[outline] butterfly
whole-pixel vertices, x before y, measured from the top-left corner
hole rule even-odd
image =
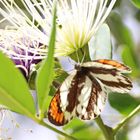
[[[111,91],[112,92],[114,92],[125,93],[130,91],[132,87],[132,83],[131,83],[130,79],[125,76],[124,73],[130,73],[131,69],[123,64],[118,62],[114,60],[101,59],[99,60],[95,60],[91,62],[86,62],[80,65],[75,65],[75,70],[67,77],[59,88],[54,96],[51,101],[50,104],[48,112],[48,117],[49,121],[55,125],[60,126],[62,126],[68,123],[73,117],[77,117],[83,120],[91,120],[95,118],[100,114],[103,109],[104,108],[107,97],[107,93]]]

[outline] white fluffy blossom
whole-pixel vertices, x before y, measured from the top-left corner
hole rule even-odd
[[[57,3],[57,32],[56,43],[55,56],[66,56],[72,53],[78,49],[87,45],[92,36],[94,36],[99,28],[103,23],[106,19],[113,7],[116,1],[117,0],[111,0],[110,2],[107,0],[58,0]],[[53,0],[21,0],[21,1],[23,5],[21,6],[17,5],[14,0],[1,0],[0,2],[2,6],[1,5],[0,12],[4,18],[0,21],[1,23],[6,20],[8,20],[12,25],[17,30],[24,33],[24,34],[42,44],[47,46],[49,41],[51,25],[52,21],[52,14]]]

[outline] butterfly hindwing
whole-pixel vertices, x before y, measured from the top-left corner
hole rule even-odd
[[[81,96],[82,100],[80,100],[79,99],[79,104],[77,106],[77,117],[81,118],[79,119],[87,120],[91,120],[98,116],[99,114],[100,116],[100,114],[103,109],[104,108],[107,95],[107,94],[103,88],[95,78],[91,76],[88,76],[88,78],[91,82],[89,89],[86,84],[84,85],[83,90],[87,87],[88,89],[86,90],[89,92],[83,92],[83,95]],[[88,94],[88,95],[85,94],[89,93]],[[88,81],[87,79],[86,82]],[[80,97],[78,98],[80,99]]]
[[[69,105],[68,101],[68,97],[69,91],[73,83],[73,80],[75,76],[75,71],[74,73],[68,76],[57,91],[52,100],[51,101],[48,112],[48,118],[50,122],[58,126],[64,125],[65,124],[73,118],[73,116],[72,112],[66,112],[67,106]],[[63,119],[62,121],[58,121],[57,119],[57,115],[60,115],[60,113],[63,113]],[[71,109],[73,106],[72,104],[72,106]],[[54,105],[55,103],[55,107]]]
[[[50,104],[48,114],[48,118],[50,122],[58,126],[65,125],[63,124],[67,123],[67,120],[66,122],[64,114],[60,106],[61,102],[60,98],[60,94],[59,89],[53,98]]]

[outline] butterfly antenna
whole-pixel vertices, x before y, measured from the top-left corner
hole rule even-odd
[[[76,50],[76,55],[78,64],[80,64],[79,55],[78,54],[78,50]]]
[[[86,52],[81,50],[83,54],[83,56],[80,64],[82,64],[84,61],[86,54]]]

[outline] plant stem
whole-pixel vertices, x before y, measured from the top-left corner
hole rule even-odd
[[[102,131],[106,140],[115,140],[115,138],[113,134],[112,128],[109,127],[104,124],[100,116],[94,120],[96,121],[96,122]]]
[[[138,105],[129,115],[125,118],[114,128],[113,129],[113,134],[115,135],[122,126],[127,122],[136,114],[140,111],[140,105]]]

